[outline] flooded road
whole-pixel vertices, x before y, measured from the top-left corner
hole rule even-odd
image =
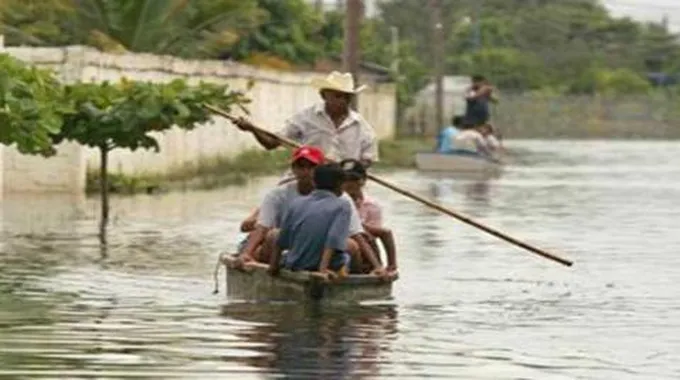
[[[575,262],[571,269],[557,265],[372,184],[368,191],[382,201],[387,222],[397,234],[401,279],[394,285],[394,300],[387,304],[325,309],[293,304],[247,304],[230,301],[223,293],[212,295],[212,270],[218,252],[235,246],[240,237],[236,227],[275,179],[263,179],[243,188],[114,199],[108,251],[102,253],[97,242],[97,203],[93,200],[47,197],[6,197],[2,203],[0,264],[0,378],[29,379],[133,378],[138,379],[380,378],[525,379],[679,379],[680,370],[680,143],[644,142],[515,142],[509,144],[524,151],[500,178],[486,182],[440,178],[405,170],[384,175],[394,182]]]

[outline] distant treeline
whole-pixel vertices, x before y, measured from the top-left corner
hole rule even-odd
[[[680,46],[677,39],[660,22],[643,24],[627,19],[613,18],[598,0],[441,0],[441,15],[445,44],[445,70],[447,75],[485,74],[504,91],[529,91],[544,89],[563,94],[647,94],[655,85],[672,85],[680,70]],[[343,15],[339,13],[318,13],[310,0],[204,0],[180,1],[132,0],[3,0],[0,4],[0,29],[9,45],[51,46],[73,44],[87,44],[107,50],[159,53],[192,58],[215,58],[232,59],[283,69],[310,69],[328,57],[335,57],[342,51]],[[364,59],[388,67],[398,59],[400,103],[405,106],[431,78],[432,34],[431,10],[426,1],[392,0],[381,2],[379,16],[364,21],[361,39]],[[399,52],[396,57],[392,52],[393,30],[399,31]]]

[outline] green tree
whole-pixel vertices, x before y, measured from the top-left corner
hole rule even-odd
[[[418,49],[413,40],[407,38],[398,43],[396,56],[392,44],[392,31],[390,26],[380,20],[368,20],[362,25],[361,36],[362,60],[376,63],[386,67],[395,68],[394,64],[398,64],[398,72],[392,72],[397,83],[397,98],[399,107],[402,108],[410,104],[412,100],[412,95],[426,84],[429,72],[427,64],[417,55]],[[340,39],[344,30],[340,29]]]
[[[633,70],[627,69],[618,69],[612,70],[599,67],[593,67],[584,71],[580,76],[576,78],[568,89],[569,93],[582,93],[593,94],[597,93],[611,95],[639,94],[648,93],[652,88],[651,84],[644,78]]]
[[[539,87],[551,87],[561,89],[596,88],[597,82],[584,83],[589,77],[583,74],[595,66],[597,70],[614,71],[621,69],[631,70],[641,77],[646,71],[680,72],[680,45],[675,37],[658,24],[643,24],[624,18],[613,18],[599,0],[550,1],[546,0],[441,0],[441,17],[446,44],[447,58],[446,74],[460,74],[461,70],[485,73],[495,82],[510,90]],[[381,21],[390,26],[398,27],[403,40],[413,43],[415,58],[425,67],[432,68],[432,35],[431,10],[424,3],[407,0],[393,0],[381,3]],[[488,65],[474,70],[469,65],[481,59],[482,55],[496,59],[495,66]],[[476,26],[474,16],[479,13],[480,46],[476,46],[474,36]],[[528,79],[510,78],[511,71],[529,75]]]
[[[320,57],[324,55],[323,47],[326,42],[320,33],[324,26],[323,20],[320,14],[302,0],[257,0],[258,6],[267,12],[267,19],[256,29],[238,41],[231,52],[235,59],[244,59],[255,53],[269,53],[294,63],[305,64],[312,64]]]
[[[635,72],[629,69],[617,69],[600,72],[596,79],[596,92],[610,95],[643,94],[648,92],[652,89],[650,83],[644,78]]]
[[[494,84],[502,88],[509,88],[523,90],[535,89],[540,87],[546,82],[544,66],[536,57],[524,53],[518,50],[506,48],[485,48],[478,51],[454,58],[452,63],[448,66],[456,68],[455,72],[467,75],[473,75],[477,73],[482,73],[488,77],[493,78]]]
[[[76,28],[73,22],[76,12],[73,0],[1,0],[0,5],[0,34],[5,35],[5,44],[10,45],[53,46],[60,46],[82,42],[76,38]]]
[[[112,150],[120,148],[134,150],[141,148],[159,150],[159,145],[153,133],[165,131],[175,126],[183,129],[190,130],[210,120],[210,113],[203,107],[203,103],[211,103],[226,110],[246,104],[248,100],[242,93],[235,91],[228,91],[228,87],[202,83],[192,88],[184,80],[175,80],[166,84],[157,84],[124,80],[117,84],[105,83],[100,84],[82,83],[66,86],[65,95],[73,110],[64,114],[64,124],[60,132],[53,136],[56,143],[66,140],[72,140],[84,145],[96,148],[100,151],[100,177],[101,205],[100,238],[102,244],[106,244],[106,229],[109,213],[108,155]]]
[[[388,27],[398,27],[401,40],[412,42],[415,55],[427,67],[432,67],[432,38],[433,34],[432,29],[432,14],[427,2],[423,1],[397,0],[379,2],[380,18]],[[463,16],[455,10],[460,6],[460,1],[450,0],[441,0],[441,13],[440,17],[443,35],[448,36],[461,20]]]
[[[317,34],[321,44],[322,53],[323,52],[328,55],[335,54],[341,54],[343,50],[344,40],[344,13],[335,11],[331,12],[327,12],[324,16],[324,21],[320,30]],[[362,43],[373,45],[381,40],[376,39],[374,34],[370,33],[365,37],[362,31]],[[368,39],[363,40],[363,36]],[[364,22],[364,26],[368,23]]]
[[[222,49],[227,48],[237,41],[239,32],[256,24],[258,19],[262,14],[258,9],[255,0],[128,0],[79,0],[76,7],[78,24],[88,33],[92,43],[101,48],[116,48],[139,52],[147,52],[185,56],[214,56]]]
[[[61,115],[66,109],[61,102],[63,95],[63,89],[58,81],[50,71],[39,69],[32,66],[28,66],[6,54],[0,54],[0,143],[7,145],[14,145],[21,153],[49,155],[55,153],[50,135],[59,132],[61,125]]]
[[[144,52],[191,57],[214,57],[237,41],[242,33],[259,24],[264,14],[257,6],[257,0],[47,0],[4,0],[0,6],[0,26],[8,35],[8,44],[25,43],[31,45],[58,45],[78,43],[91,45],[104,50]]]

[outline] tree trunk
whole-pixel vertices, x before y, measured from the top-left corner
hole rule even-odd
[[[108,157],[109,149],[105,146],[100,146],[100,185],[101,207],[101,215],[99,227],[99,238],[102,245],[107,245],[106,232],[109,215],[109,193],[108,170]]]

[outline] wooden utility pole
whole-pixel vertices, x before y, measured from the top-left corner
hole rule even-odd
[[[473,47],[474,51],[478,51],[481,47],[481,14],[482,0],[476,0],[474,3],[474,24]]]
[[[442,26],[440,18],[440,0],[429,0],[429,6],[431,11],[432,23],[433,27],[432,62],[433,75],[435,83],[435,121],[434,131],[437,131],[442,128],[444,123],[443,110],[443,53]]]
[[[359,82],[360,47],[359,35],[361,23],[364,13],[363,0],[345,0],[346,9],[344,26],[345,28],[343,55],[343,71],[351,73],[357,86]],[[355,95],[352,107],[355,110],[357,106],[357,98]]]
[[[399,34],[399,29],[395,26],[390,26],[391,36],[391,50],[392,56],[391,73],[393,77],[395,84],[398,86],[400,82],[400,69]],[[398,134],[402,133],[401,113],[400,111],[401,105],[399,101],[398,91],[395,91],[394,98],[396,106],[395,105],[394,113],[395,121],[397,129],[396,131]]]
[[[396,78],[398,78],[399,72],[399,67],[400,61],[399,54],[399,46],[400,40],[398,27],[394,26],[390,26],[391,38],[391,45],[392,63],[391,67],[392,71]]]

